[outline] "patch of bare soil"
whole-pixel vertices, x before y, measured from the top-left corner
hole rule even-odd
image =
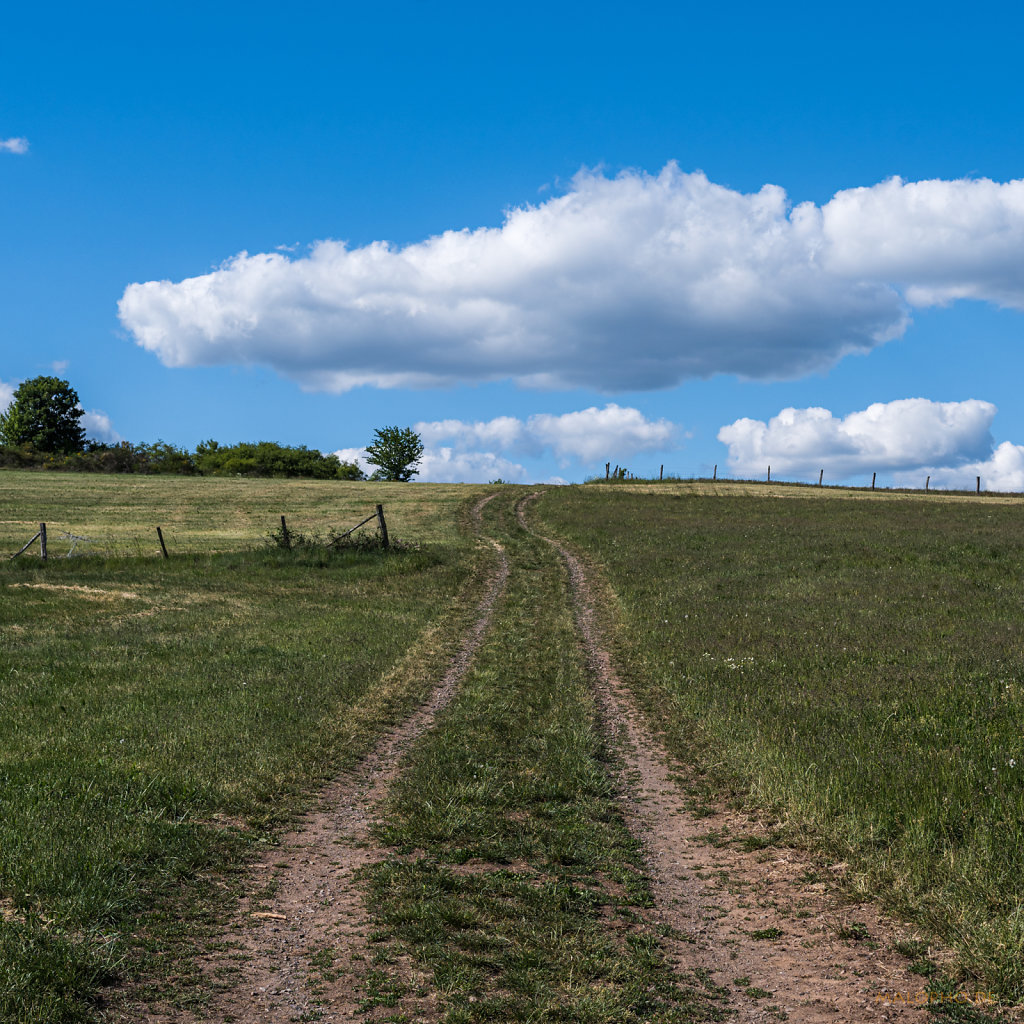
[[[368,915],[355,876],[359,869],[388,857],[389,851],[374,845],[371,833],[374,815],[410,746],[431,727],[437,715],[452,699],[490,622],[493,606],[505,587],[509,566],[502,546],[484,537],[498,552],[498,565],[478,609],[478,617],[427,703],[384,737],[364,760],[330,784],[320,795],[319,805],[254,868],[253,894],[244,901],[239,918],[223,941],[229,950],[211,955],[204,966],[211,992],[205,1019],[253,1024],[314,1020],[328,1024],[357,1017],[374,1020],[358,1012],[371,964],[366,938]],[[389,1015],[403,1009],[420,1021],[436,1016],[432,995],[405,997],[398,1006],[385,1010]],[[182,1019],[180,1015],[150,1011],[147,1020]],[[493,495],[479,502],[472,512],[477,525],[484,505]],[[417,978],[409,977],[410,989],[416,990]]]
[[[892,941],[906,936],[871,905],[852,906],[829,893],[827,883],[812,880],[818,871],[809,857],[800,851],[765,845],[765,829],[750,817],[721,807],[695,817],[680,786],[680,766],[671,764],[612,665],[598,629],[593,594],[580,560],[555,540],[543,538],[560,552],[567,566],[580,634],[595,682],[598,707],[621,758],[620,782],[627,821],[641,842],[654,891],[657,924],[668,926],[667,950],[680,972],[704,971],[715,984],[728,991],[736,1019],[743,1022],[789,1021],[798,1024],[930,1020],[920,1003],[928,998],[924,979],[907,971],[907,960],[891,951]],[[528,531],[523,504],[517,513]]]

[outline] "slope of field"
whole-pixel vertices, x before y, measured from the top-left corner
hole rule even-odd
[[[680,760],[697,767],[711,792],[724,788],[773,813],[779,834],[804,840],[849,867],[848,885],[862,895],[876,896],[954,946],[964,968],[1011,1000],[1024,996],[1024,783],[1024,643],[1019,626],[1024,593],[1024,507],[1015,501],[898,495],[846,501],[784,488],[770,495],[758,488],[717,495],[669,485],[659,488],[566,488],[548,491],[536,508],[544,523],[602,566],[615,596],[616,650],[624,675]]]
[[[98,988],[131,976],[150,953],[170,959],[157,974],[188,976],[189,960],[178,960],[234,897],[227,869],[266,841],[317,785],[368,748],[381,730],[423,697],[431,671],[445,663],[472,606],[466,588],[476,549],[458,525],[474,488],[267,481],[63,477],[55,474],[2,473],[0,549],[13,553],[44,520],[89,540],[70,558],[51,557],[44,566],[35,552],[0,561],[0,1002],[0,1019],[54,1023],[91,1019]],[[353,525],[383,501],[393,537],[421,543],[399,551],[281,551],[265,539],[285,512],[292,530],[309,533]],[[151,528],[162,523],[174,558],[162,560]]]
[[[161,553],[155,527],[161,527],[171,553],[223,552],[247,548],[264,541],[286,515],[289,529],[302,533],[348,529],[373,512],[375,502],[384,504],[390,529],[405,541],[445,543],[458,536],[458,518],[453,512],[473,493],[483,493],[483,487],[419,484],[412,488],[393,483],[234,478],[86,474],[5,470],[0,473],[0,553],[17,551],[46,521],[50,549],[54,555],[66,554],[72,543],[63,533],[86,539],[78,542],[74,554],[148,555]]]

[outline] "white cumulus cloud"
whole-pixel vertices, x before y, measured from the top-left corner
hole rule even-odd
[[[620,461],[639,452],[674,447],[681,432],[676,424],[664,419],[650,420],[636,409],[609,403],[603,408],[595,407],[563,414],[536,414],[525,419],[503,415],[487,421],[446,420],[415,423],[414,429],[425,445],[417,480],[441,482],[483,482],[499,478],[513,483],[537,479],[515,458],[539,457],[550,451],[563,467],[573,460],[585,463]],[[343,448],[334,453],[343,461],[354,462],[368,474],[376,468],[366,461],[365,448]],[[549,482],[564,483],[561,477],[551,477]]]
[[[897,177],[868,188],[855,188],[838,193],[822,210],[822,226],[828,268],[850,279],[887,280],[901,287],[912,306],[942,305],[959,298],[981,299],[1024,310],[1024,179],[998,183],[988,179],[930,180],[908,183]]]
[[[529,450],[534,448],[532,439],[527,436],[526,424],[519,417],[501,416],[488,421],[471,422],[454,419],[417,423],[415,429],[427,445],[447,440],[453,442],[458,449],[490,447],[502,450]]]
[[[1018,492],[1024,491],[1024,445],[1017,445],[1010,442],[1003,442],[996,447],[989,458],[955,467],[925,467],[922,471],[930,475],[932,485],[938,487],[974,490],[978,476],[984,490]],[[920,486],[920,471],[916,479],[901,481]]]
[[[4,412],[11,403],[16,389],[16,385],[10,384],[0,380],[0,413]]]
[[[524,467],[492,452],[461,452],[448,447],[425,448],[417,479],[427,482],[484,482],[499,479],[509,482],[526,482],[528,473]]]
[[[28,152],[29,144],[27,138],[21,137],[11,137],[13,138],[0,139],[0,152],[9,152],[15,154],[23,154]]]
[[[91,410],[84,412],[80,422],[89,438],[111,444],[119,443],[123,438],[114,428],[108,415],[100,411]]]
[[[524,420],[506,416],[483,422],[452,420],[417,423],[416,428],[425,441],[435,443],[448,439],[459,449],[488,446],[535,455],[549,448],[563,465],[574,458],[586,463],[627,458],[639,452],[673,447],[679,432],[678,426],[665,419],[649,420],[639,410],[610,403],[603,408],[594,407],[563,414],[535,414]]]
[[[911,309],[972,297],[1024,310],[1024,182],[976,179],[905,182],[899,178],[839,192],[826,205],[790,204],[783,189],[771,184],[746,195],[669,164],[657,176],[633,170],[612,178],[581,171],[566,194],[507,211],[501,227],[453,230],[401,248],[381,240],[355,249],[335,239],[318,242],[307,252],[240,253],[212,272],[178,282],[152,281],[128,285],[118,305],[122,324],[166,365],[264,364],[312,389],[342,391],[356,386],[419,387],[503,379],[541,388],[593,387],[607,392],[670,387],[684,379],[728,373],[754,378],[791,378],[828,367],[848,353],[865,352],[904,333]]]
[[[491,480],[500,479],[510,482],[525,482],[528,474],[524,467],[490,451],[471,451],[457,450],[449,446],[424,445],[424,453],[418,465],[416,479],[422,482],[487,482]],[[342,461],[356,464],[369,476],[378,468],[369,462],[365,448],[343,448],[333,453]]]
[[[785,409],[766,422],[745,418],[722,427],[717,436],[729,449],[728,463],[734,473],[744,476],[761,476],[770,464],[774,476],[815,477],[822,468],[831,481],[873,472],[887,473],[932,465],[953,467],[989,457],[994,445],[990,427],[997,410],[993,404],[985,401],[935,402],[920,397],[875,404],[840,419],[824,408]]]
[[[508,212],[501,227],[451,231],[402,248],[381,241],[356,249],[337,241],[321,241],[300,258],[281,253],[240,254],[212,272],[179,282],[153,281],[129,285],[119,303],[120,318],[139,343],[170,366],[252,363],[267,364],[311,388],[339,391],[359,385],[426,386],[509,378],[531,387],[589,386],[608,391],[671,386],[685,378],[728,372],[754,377],[787,377],[826,367],[848,352],[868,350],[902,333],[906,320],[904,300],[886,281],[835,274],[827,265],[821,211],[807,203],[791,210],[783,189],[770,185],[748,195],[714,184],[701,173],[686,174],[670,163],[657,175],[629,171],[613,179],[582,172],[566,194]]]

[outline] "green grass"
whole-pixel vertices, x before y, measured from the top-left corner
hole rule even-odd
[[[603,567],[613,592],[617,656],[628,681],[665,734],[669,748],[719,789],[775,811],[783,831],[851,864],[850,884],[862,895],[879,897],[955,947],[963,971],[1012,1001],[1024,997],[1024,656],[1020,627],[1024,593],[1024,507],[1017,501],[898,494],[845,499],[794,489],[769,495],[759,488],[699,494],[694,488],[668,485],[631,489],[593,487],[550,490],[537,507],[544,521]]]
[[[519,1021],[630,1022],[716,1020],[719,995],[694,978],[682,985],[665,962],[655,929],[642,916],[651,899],[635,843],[620,817],[611,772],[567,598],[563,567],[550,547],[519,528],[512,514],[517,493],[502,495],[487,507],[486,529],[506,546],[511,565],[507,594],[497,609],[494,625],[453,705],[419,746],[391,792],[380,837],[400,853],[369,872],[383,965],[409,956],[434,979],[446,1022]]]
[[[92,1020],[102,986],[138,976],[178,975],[179,998],[190,998],[190,951],[213,935],[234,894],[230,869],[267,842],[317,786],[368,747],[379,732],[426,692],[448,657],[474,604],[465,590],[476,548],[458,526],[471,487],[383,494],[394,535],[424,543],[401,551],[284,552],[260,541],[256,525],[279,507],[317,528],[330,507],[342,522],[356,510],[347,485],[234,481],[210,491],[205,480],[126,481],[122,496],[114,480],[3,473],[6,525],[36,517],[26,506],[115,539],[120,547],[138,519],[218,523],[233,522],[236,535],[191,533],[190,553],[171,558],[106,556],[0,561],[0,982],[0,1019],[52,1023]],[[366,490],[359,495],[360,509],[383,495]],[[131,506],[143,491],[151,505]]]
[[[46,520],[54,556],[67,552],[60,530],[91,538],[72,558],[0,560],[0,1019],[36,1024],[93,1021],[105,987],[143,979],[166,1002],[201,998],[191,954],[221,936],[245,864],[333,773],[359,756],[439,678],[479,595],[468,579],[484,555],[466,534],[465,509],[486,488],[329,482],[106,477],[0,472],[0,551],[13,552]],[[946,988],[969,977],[1008,1000],[1024,995],[1024,786],[1023,507],[1005,499],[701,483],[550,489],[531,511],[603,568],[618,663],[683,765],[698,808],[724,792],[775,812],[772,837],[798,839],[850,864],[847,884],[907,915],[957,949],[962,975],[946,979],[914,944],[906,952]],[[513,566],[507,594],[456,702],[419,746],[393,791],[382,837],[401,853],[368,873],[379,929],[367,1003],[401,1009],[407,955],[436,982],[447,1021],[670,1021],[714,1018],[724,996],[697,978],[674,979],[644,910],[650,898],[635,846],[618,812],[611,752],[601,737],[557,555],[514,523],[513,503],[524,491],[507,488],[486,510],[486,529],[506,545]],[[268,539],[284,513],[293,532],[325,536],[365,517],[380,501],[403,550],[279,550]],[[159,558],[155,526],[163,526],[173,558]],[[983,1020],[972,1007],[948,1007],[951,1019]],[[327,949],[315,966],[325,977],[334,970],[335,952]]]

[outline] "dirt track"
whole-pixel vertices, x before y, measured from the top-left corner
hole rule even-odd
[[[534,530],[526,520],[526,500],[517,509],[520,525],[556,548],[565,563],[578,626],[607,732],[616,744],[621,760],[619,784],[630,827],[641,841],[656,898],[658,921],[679,938],[667,940],[672,958],[680,969],[704,968],[717,985],[728,990],[737,1020],[749,1022],[787,1020],[799,1024],[832,1022],[925,1021],[928,1012],[899,998],[921,993],[923,979],[906,971],[906,960],[888,951],[894,929],[870,906],[845,907],[826,895],[824,884],[799,881],[812,864],[796,850],[773,848],[749,852],[709,841],[709,835],[757,836],[765,831],[757,822],[722,807],[710,816],[693,817],[679,781],[680,766],[671,764],[615,671],[598,629],[594,597],[582,562],[557,541]],[[857,923],[865,927],[869,940],[849,941],[838,938],[839,930]],[[776,929],[781,933],[776,939],[757,939],[752,934]]]
[[[493,608],[505,587],[509,563],[499,542],[484,538],[497,552],[497,563],[474,622],[445,674],[425,704],[385,736],[355,768],[339,777],[320,794],[318,806],[252,869],[257,894],[244,901],[229,938],[235,947],[228,956],[212,954],[204,965],[213,992],[202,1019],[247,1024],[271,1024],[312,1019],[328,1024],[357,1017],[364,985],[367,911],[355,876],[359,869],[384,858],[388,852],[373,845],[371,833],[375,809],[382,801],[404,755],[452,699],[490,623]],[[475,505],[472,515],[478,534],[482,509],[493,494]],[[173,1014],[150,1014],[148,1020],[181,1019]],[[216,979],[229,968],[223,984]],[[410,1011],[430,1012],[426,1005]]]

